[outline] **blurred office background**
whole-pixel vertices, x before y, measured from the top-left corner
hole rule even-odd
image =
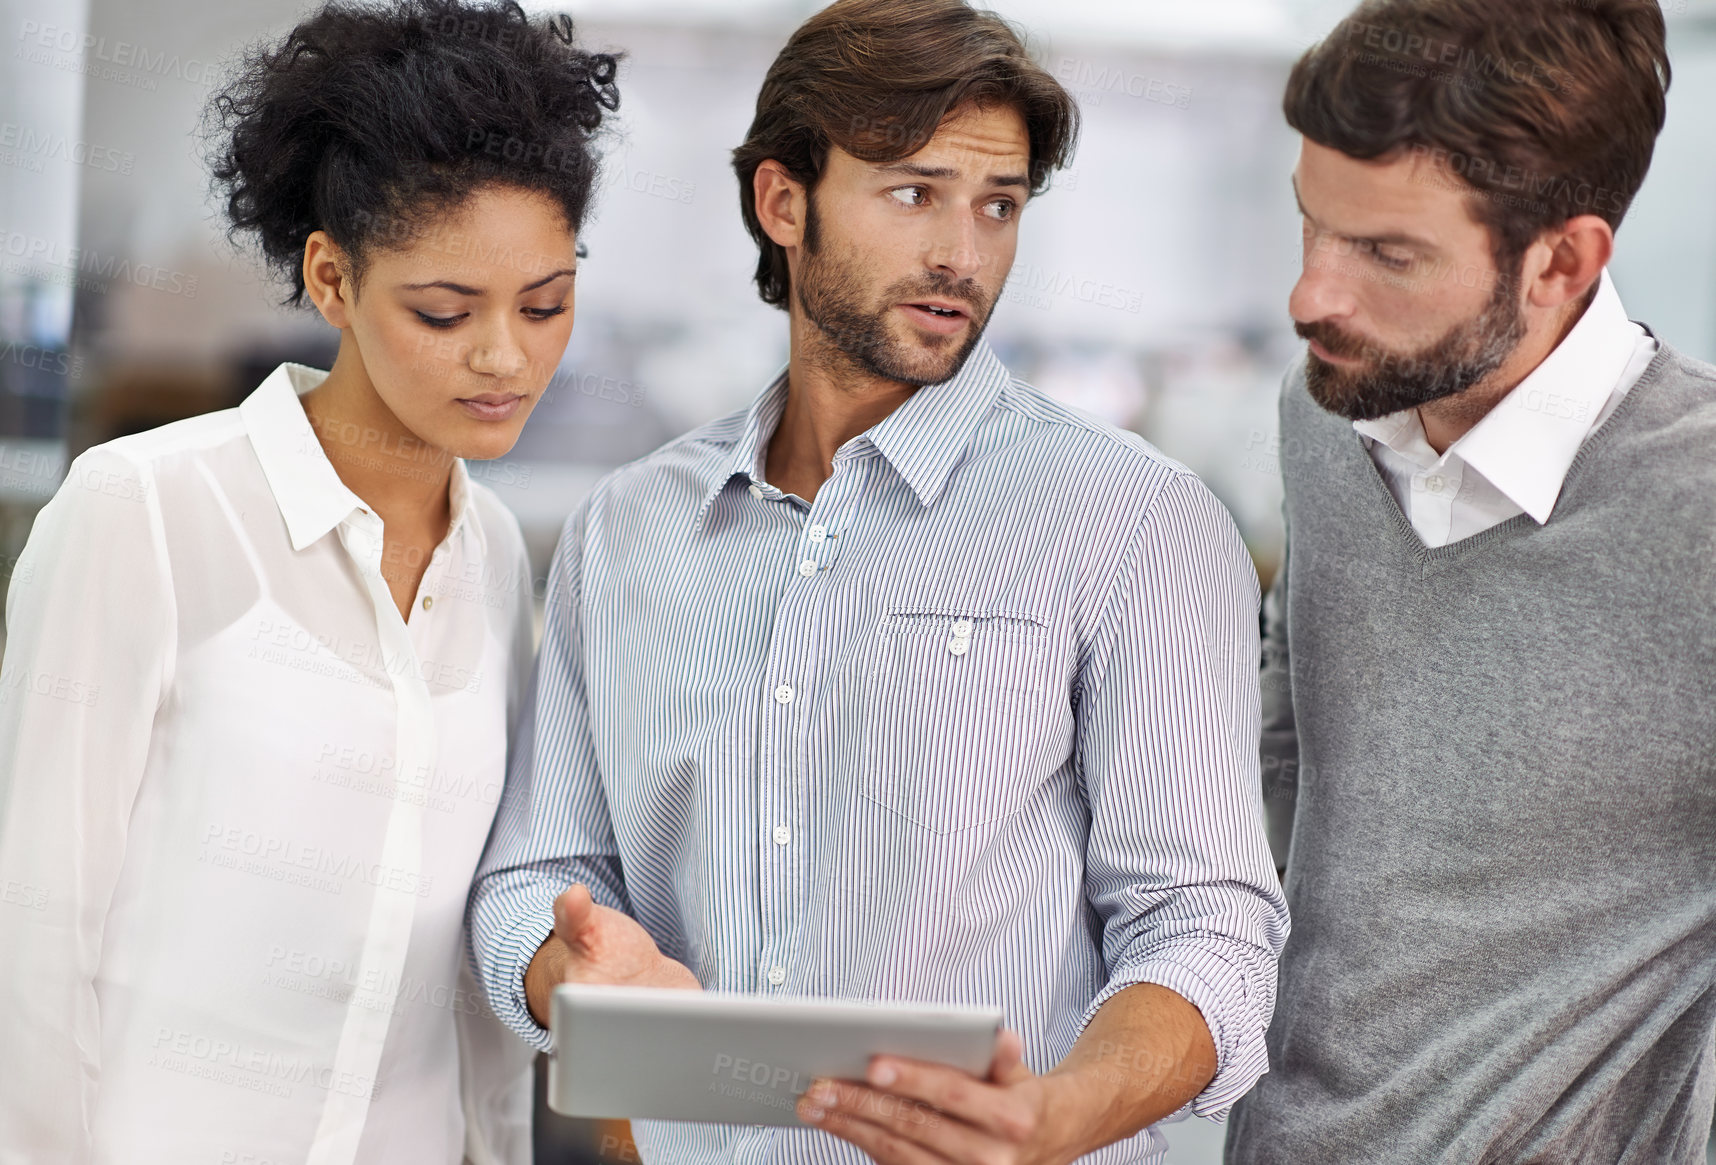
[[[1235,515],[1266,581],[1280,555],[1279,480],[1271,445],[1278,378],[1296,350],[1284,304],[1299,265],[1299,227],[1287,180],[1298,144],[1278,112],[1288,65],[1350,6],[1342,0],[991,0],[1028,31],[1042,62],[1078,96],[1087,120],[1076,162],[1027,213],[1018,263],[989,335],[1011,367],[1059,398],[1142,434],[1199,472]],[[253,259],[230,248],[208,191],[195,136],[203,104],[245,44],[279,34],[312,5],[299,0],[0,0],[0,529],[0,586],[71,457],[95,442],[237,402],[281,359],[327,366],[335,337],[311,312],[285,312]],[[473,467],[516,510],[542,572],[564,517],[600,474],[709,418],[745,405],[786,358],[783,318],[757,301],[749,281],[755,250],[740,224],[728,152],[743,136],[763,72],[786,36],[821,0],[571,0],[587,45],[625,49],[621,111],[579,281],[576,330],[555,387],[506,461]],[[1694,356],[1716,360],[1716,0],[1667,0],[1676,80],[1653,171],[1623,230],[1613,272],[1630,313]],[[621,1129],[544,1125],[544,1161],[623,1160]],[[1216,1161],[1221,1130],[1197,1120],[1169,1126],[1176,1163]]]

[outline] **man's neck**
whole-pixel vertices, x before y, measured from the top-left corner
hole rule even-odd
[[[446,450],[428,445],[406,430],[376,392],[350,337],[344,335],[332,369],[322,383],[302,397],[303,408],[340,480],[381,517],[385,526],[414,534],[431,534],[437,542],[451,522],[449,487],[453,458]]]
[[[821,485],[832,475],[834,454],[847,441],[874,426],[905,402],[920,387],[873,375],[835,347],[794,305],[792,314],[787,403],[768,445],[764,474],[767,481],[784,492],[813,501]]]

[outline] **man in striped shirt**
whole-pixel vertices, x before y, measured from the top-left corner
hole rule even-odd
[[[986,1077],[879,1056],[865,1081],[817,1082],[800,1101],[801,1128],[634,1122],[634,1135],[649,1162],[1157,1162],[1167,1146],[1151,1124],[1184,1108],[1218,1119],[1260,1076],[1287,916],[1260,820],[1256,577],[1229,516],[1194,476],[1135,437],[1068,410],[1011,377],[980,338],[1012,263],[1021,208],[1072,151],[1076,107],[1003,23],[956,0],[840,0],[803,25],[769,71],[749,138],[735,154],[746,222],[761,247],[758,289],[791,319],[791,363],[748,410],[716,421],[605,478],[568,522],[553,564],[534,702],[471,905],[472,951],[496,1012],[545,1050],[547,999],[563,980],[698,987],[765,995],[980,1003],[1002,1007],[1009,1027]]]

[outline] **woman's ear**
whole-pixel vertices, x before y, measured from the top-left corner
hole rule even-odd
[[[343,330],[351,326],[350,304],[355,292],[349,260],[341,248],[324,231],[318,230],[311,233],[306,240],[302,269],[306,295],[329,324],[337,329]]]

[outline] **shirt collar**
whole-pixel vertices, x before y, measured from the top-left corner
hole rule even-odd
[[[1628,318],[1606,269],[1595,299],[1562,342],[1521,383],[1460,440],[1462,458],[1542,525],[1548,520],[1573,461],[1633,357],[1640,331]]]
[[[1408,445],[1415,446],[1423,442],[1421,423],[1415,409],[1404,409],[1379,418],[1354,421],[1353,428],[1363,436],[1379,442],[1398,452],[1405,453]]]
[[[299,552],[347,519],[355,510],[370,515],[371,509],[338,477],[298,398],[324,381],[327,372],[286,362],[267,377],[239,406],[240,415],[286,525],[293,549]],[[481,525],[470,518],[471,494],[468,472],[462,459],[454,458],[448,497],[452,516],[448,538],[468,528],[483,548]]]
[[[1459,457],[1540,524],[1547,522],[1574,458],[1632,359],[1640,332],[1628,318],[1607,269],[1601,274],[1597,295],[1562,342],[1494,408],[1447,449],[1441,460]],[[1408,409],[1371,421],[1354,421],[1354,429],[1404,455],[1430,453],[1416,409]]]
[[[693,527],[694,532],[701,528],[705,515],[715,499],[734,476],[741,476],[752,482],[762,481],[766,446],[784,410],[787,398],[788,370],[783,368],[745,412],[741,432],[735,443],[732,455],[721,464],[704,491]]]
[[[906,482],[925,507],[935,503],[979,426],[1010,379],[1008,371],[986,343],[980,341],[958,373],[947,382],[918,389],[907,401],[867,432],[868,438]]]
[[[474,553],[479,556],[486,556],[487,546],[483,524],[476,518],[471,497],[471,482],[468,469],[463,458],[454,457],[449,482],[449,504],[451,517],[446,539],[450,541],[463,533],[471,538]]]
[[[939,384],[922,387],[889,415],[847,444],[868,443],[876,448],[914,492],[922,505],[929,506],[937,499],[980,424],[1011,377],[987,343],[980,340],[956,376]],[[723,462],[702,496],[693,529],[699,529],[711,504],[734,476],[742,476],[754,483],[763,483],[767,446],[787,405],[788,373],[784,368],[748,409],[731,458]]]

